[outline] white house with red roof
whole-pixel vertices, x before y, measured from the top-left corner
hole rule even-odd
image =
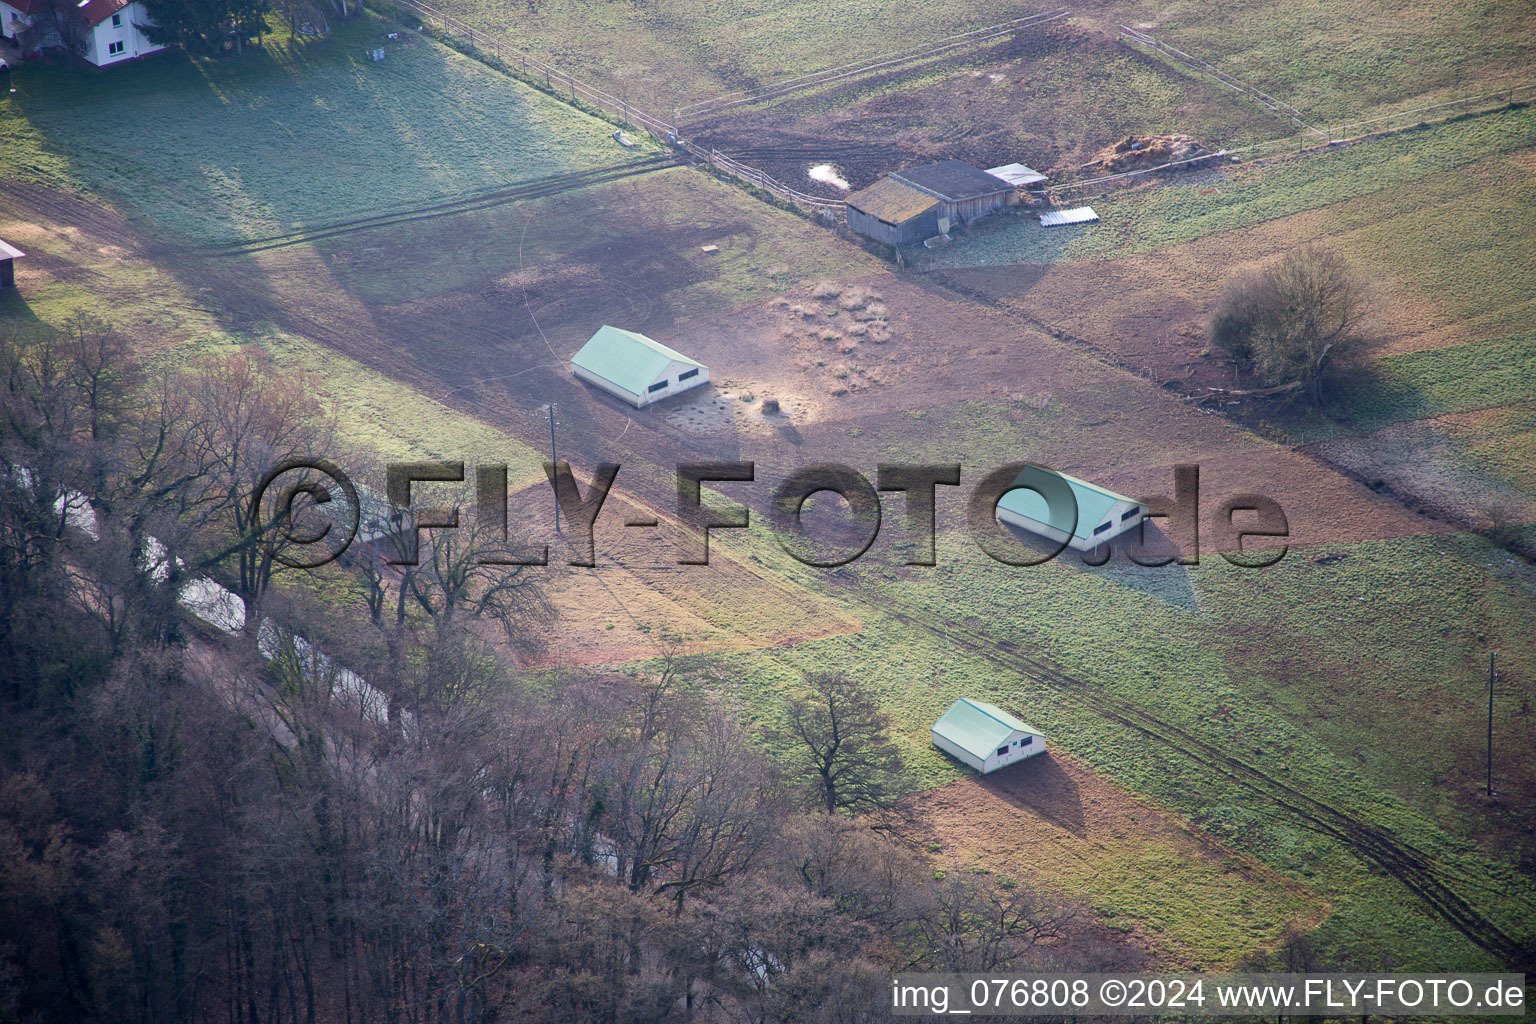
[[[52,7],[61,20],[72,22],[83,37],[81,57],[94,65],[104,66],[166,49],[163,45],[154,43],[140,30],[142,25],[152,23],[142,5],[134,0],[0,0],[0,34],[17,41],[25,53],[34,53],[63,45],[57,32],[44,16],[48,7]]]

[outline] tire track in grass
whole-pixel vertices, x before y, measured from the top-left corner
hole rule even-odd
[[[1341,841],[1364,860],[1393,876],[1439,917],[1509,969],[1529,972],[1536,968],[1536,950],[1528,941],[1515,938],[1476,909],[1445,880],[1430,856],[1409,842],[1302,791],[1127,700],[1108,693],[1101,685],[1066,674],[1047,662],[1025,655],[1014,642],[980,636],[958,623],[926,612],[905,612],[870,605],[871,611],[881,611],[903,624],[924,631],[984,661],[1071,696],[1094,713],[1174,749],[1191,760],[1264,797],[1312,829]]]

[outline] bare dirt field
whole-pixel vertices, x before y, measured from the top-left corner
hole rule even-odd
[[[423,392],[539,436],[541,401],[559,403],[562,441],[579,460],[627,459],[654,472],[628,478],[662,507],[668,504],[668,474],[683,450],[758,460],[764,476],[814,456],[870,464],[892,452],[962,460],[976,468],[1028,456],[1123,489],[1163,492],[1175,461],[1200,461],[1212,494],[1269,488],[1289,508],[1294,544],[1311,544],[1432,532],[1442,527],[1402,510],[1314,460],[1272,446],[1074,350],[1017,314],[1014,303],[1032,301],[1056,272],[1063,292],[1095,281],[1074,264],[1048,268],[1010,268],[1021,286],[1037,270],[1036,286],[992,305],[937,286],[940,281],[892,274],[829,279],[782,289],[775,298],[705,319],[680,318],[665,299],[715,271],[687,254],[697,238],[752,234],[741,226],[704,224],[640,257],[613,235],[570,253],[547,247],[505,254],[506,236],[487,229],[521,220],[495,213],[433,221],[432,231],[459,229],[461,243],[478,251],[480,272],[403,303],[393,300],[385,278],[302,245],[234,260],[185,256],[172,262],[188,280],[213,287],[235,323],[271,322],[321,341],[388,375],[416,383]],[[568,377],[563,360],[603,321],[633,326],[637,320],[660,338],[714,367],[717,384],[640,413]],[[1130,322],[1136,303],[1107,304],[1115,284],[1147,276],[1149,265],[1100,275],[1108,324]],[[86,218],[78,229],[132,247],[132,233],[100,211],[80,208]],[[1003,414],[979,435],[957,402],[990,403]],[[1133,421],[1145,437],[1129,448],[1110,426]],[[400,280],[408,287],[447,263],[445,255]],[[912,414],[955,407],[955,424],[945,425]],[[586,302],[551,301],[571,281]],[[372,249],[364,236],[346,241],[343,254]],[[534,238],[546,242],[556,225],[542,222]],[[780,414],[763,415],[766,398],[780,401]],[[78,210],[56,205],[47,214],[64,219]],[[1145,349],[1166,352],[1153,335]],[[1083,326],[1065,315],[1068,331]],[[762,265],[749,250],[741,259]]]
[[[1394,424],[1381,430],[1316,443],[1306,448],[1325,461],[1423,508],[1433,510],[1453,522],[1478,530],[1536,521],[1536,498],[1527,482],[1503,477],[1468,457],[1471,449],[1497,433],[1499,426],[1489,423],[1506,410],[1482,410]]]
[[[1052,751],[985,777],[958,782],[918,797],[914,806],[921,826],[941,849],[934,860],[955,871],[982,869],[1058,888],[1093,905],[1099,897],[1133,907],[1134,921],[1108,921],[1154,951],[1154,956],[1166,967],[1214,969],[1228,967],[1281,944],[1288,932],[1314,929],[1330,910],[1326,899],[1227,847],[1092,772],[1068,756]],[[1191,904],[1198,904],[1199,929],[1185,929]]]
[[[594,529],[595,566],[586,569],[565,564],[576,553],[571,534],[555,535],[550,487],[541,480],[511,495],[511,502],[528,534],[550,544],[550,566],[544,575],[546,594],[557,617],[537,633],[542,651],[538,664],[560,666],[622,662],[674,654],[719,653],[798,643],[859,631],[859,619],[826,599],[733,558],[715,544],[708,566],[678,565],[682,533],[673,517],[635,503],[617,492],[607,499]],[[591,481],[577,477],[584,488]]]
[[[836,198],[845,191],[810,175],[812,167],[830,162],[854,189],[863,188],[888,171],[934,159],[961,158],[983,168],[1018,161],[1057,177],[1076,170],[1102,147],[1133,133],[1195,132],[1219,147],[1289,133],[1266,112],[1237,102],[1226,93],[1175,74],[1170,68],[1116,41],[1113,32],[1066,22],[1027,29],[1005,42],[966,53],[939,64],[858,79],[841,89],[785,97],[769,105],[734,108],[683,126],[691,139],[761,168],[795,188]]]

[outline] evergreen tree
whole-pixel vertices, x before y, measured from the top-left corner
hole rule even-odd
[[[240,47],[248,36],[262,36],[266,30],[265,16],[270,10],[270,0],[141,0],[152,24],[144,24],[139,27],[151,41],[164,45],[177,46],[194,55],[210,55],[218,53],[224,40],[232,35]]]

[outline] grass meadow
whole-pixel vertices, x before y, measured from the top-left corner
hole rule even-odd
[[[541,177],[624,164],[655,153],[648,145],[626,150],[608,136],[613,128],[452,50],[408,33],[397,44],[384,38],[393,25],[366,15],[315,41],[275,36],[235,61],[193,62],[174,52],[111,69],[110,78],[32,64],[15,73],[17,93],[0,106],[0,164],[37,183],[107,196],[154,226],[155,233],[200,242],[230,241],[460,197]],[[386,59],[375,63],[364,51],[383,45]]]
[[[736,0],[707,4],[672,0],[627,5],[599,0],[543,0],[536,4],[485,4],[472,0],[442,0],[436,6],[469,23],[498,33],[574,74],[602,80],[665,116],[673,107],[761,83],[919,47],[951,34],[1049,9],[1046,3],[1027,10],[995,0],[934,4],[911,0]],[[1536,25],[1536,8],[1529,2],[1418,0],[1410,4],[1261,0],[1226,9],[1189,0],[1168,4],[1143,0],[1114,4],[1091,2],[1072,6],[1076,20],[1111,36],[1125,22],[1196,54],[1290,102],[1320,121],[1410,106],[1416,97],[1476,91],[1523,69],[1522,42]]]

